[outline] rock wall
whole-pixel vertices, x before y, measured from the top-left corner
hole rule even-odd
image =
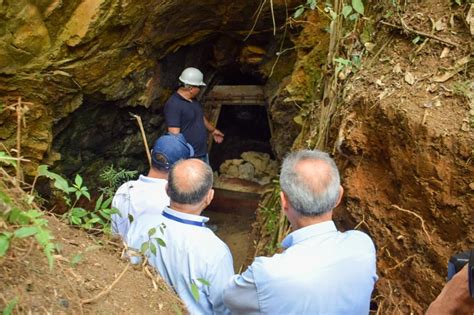
[[[206,0],[191,4],[185,1],[73,0],[69,1],[45,0],[40,1],[20,0],[15,2],[5,1],[0,3],[0,94],[6,106],[14,102],[7,97],[22,96],[24,101],[33,103],[26,114],[26,128],[22,134],[23,155],[33,161],[25,166],[26,173],[33,173],[37,165],[50,153],[53,136],[53,126],[76,110],[85,103],[112,103],[117,106],[160,106],[163,99],[169,94],[170,78],[175,79],[180,70],[162,64],[163,59],[184,47],[191,47],[203,41],[224,35],[242,41],[254,24],[255,13],[260,9],[258,3]],[[16,120],[13,111],[3,110],[0,114],[0,139],[8,148],[15,145]],[[262,29],[269,33],[272,25],[269,5],[264,5],[254,30],[256,36],[262,36]],[[193,58],[181,62],[193,61],[193,65],[211,68],[214,56],[195,54]],[[273,1],[274,11],[280,24],[285,1]],[[242,47],[233,45],[236,51],[228,56],[232,60],[238,56]],[[58,154],[50,154],[49,161],[59,158]]]

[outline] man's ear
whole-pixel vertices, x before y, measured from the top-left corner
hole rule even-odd
[[[168,183],[166,183],[165,188],[166,193],[168,196],[169,198],[169,187]]]
[[[214,189],[211,188],[208,193],[206,197],[207,206],[208,205],[209,205],[213,199],[214,197]]]
[[[335,208],[339,205],[341,201],[343,196],[344,190],[342,186],[340,186],[339,189],[339,196],[337,201],[334,207]]]
[[[284,192],[282,190],[280,193],[281,206],[285,213],[289,212],[288,211],[288,208],[289,204],[288,200]]]

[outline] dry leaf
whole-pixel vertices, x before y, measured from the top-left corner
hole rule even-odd
[[[394,67],[392,71],[394,73],[398,74],[402,73],[402,71],[401,67],[399,63],[397,63]]]
[[[438,98],[436,101],[435,99],[434,106],[437,107],[441,107],[442,105],[440,100]]]
[[[471,4],[470,9],[466,17],[466,21],[470,26],[470,32],[474,37],[474,4]]]
[[[372,52],[375,47],[375,44],[370,42],[366,42],[364,45],[366,49],[370,52]]]
[[[447,24],[442,21],[442,19],[441,19],[436,22],[435,21],[434,27],[436,31],[441,31],[446,29],[447,28]]]
[[[444,47],[440,56],[441,59],[447,57],[450,51],[451,50],[447,47]]]
[[[465,65],[469,62],[470,58],[470,56],[466,56],[456,61],[452,71],[447,72],[442,75],[436,76],[433,79],[434,82],[444,82],[450,79],[451,78],[463,69],[464,65]]]
[[[413,85],[415,83],[415,79],[414,75],[409,72],[406,72],[404,77],[405,81],[406,82],[411,85]]]
[[[384,86],[385,84],[379,79],[375,81],[375,84],[380,87]]]

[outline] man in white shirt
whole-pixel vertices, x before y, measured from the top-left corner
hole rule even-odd
[[[152,161],[152,165],[146,177],[142,175],[136,180],[127,182],[120,186],[115,195],[112,202],[112,206],[118,209],[120,213],[111,216],[112,233],[120,235],[124,241],[131,222],[135,219],[138,214],[147,209],[151,209],[160,213],[164,207],[169,206],[169,198],[165,190],[169,170],[172,165],[179,160],[188,158],[194,155],[193,147],[186,142],[182,134],[166,134],[156,140],[151,151]]]
[[[212,188],[213,174],[209,165],[198,159],[180,160],[171,168],[168,179],[167,192],[170,198],[170,206],[165,208],[162,213],[146,210],[133,222],[127,235],[127,243],[131,251],[144,251],[149,262],[163,278],[176,292],[183,301],[191,314],[226,314],[230,313],[223,303],[223,288],[234,274],[232,255],[227,247],[206,225],[209,219],[200,214],[209,205],[215,193]],[[134,264],[138,261],[131,259]]]
[[[305,150],[293,153],[286,157],[283,163],[280,176],[282,208],[294,231],[281,242],[286,251],[271,257],[257,257],[250,267],[241,275],[235,275],[229,282],[224,292],[224,302],[233,314],[368,314],[372,290],[377,279],[375,249],[372,241],[368,235],[359,231],[338,232],[332,219],[332,211],[339,203],[343,194],[343,190],[336,165],[326,152]]]

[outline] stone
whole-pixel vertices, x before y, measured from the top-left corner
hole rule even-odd
[[[254,166],[250,163],[245,163],[238,166],[238,173],[239,171],[238,177],[242,179],[250,180],[254,180],[255,170]]]
[[[265,170],[267,165],[270,158],[269,154],[265,153],[258,152],[252,151],[248,151],[250,152],[245,152],[241,154],[242,159],[252,164],[257,172],[262,174]]]

